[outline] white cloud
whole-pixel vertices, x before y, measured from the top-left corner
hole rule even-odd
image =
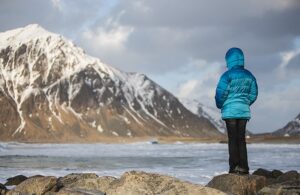
[[[191,77],[188,81],[186,81],[179,85],[178,90],[177,88],[178,94],[177,92],[179,98],[185,98],[192,99],[196,98],[201,100],[202,103],[212,106],[214,106],[214,101],[215,89],[218,81],[223,71],[221,70],[226,70],[225,66],[220,63],[216,62],[208,62],[202,59],[191,59],[189,64],[184,71],[186,76],[185,78]]]
[[[189,98],[192,94],[197,86],[198,82],[198,80],[190,80],[184,83],[179,87],[179,91],[178,96],[180,98]]]
[[[96,31],[89,30],[84,32],[83,35],[84,39],[88,41],[92,44],[93,44],[96,49],[102,49],[119,50],[124,48],[124,44],[127,40],[129,36],[133,31],[133,28],[129,27],[120,26],[116,26],[111,29],[108,30],[102,27],[97,28]]]
[[[190,64],[193,66],[197,67],[201,69],[203,69],[209,66],[208,62],[206,60],[200,59],[190,59]]]
[[[91,44],[96,51],[106,51],[104,52],[111,51],[109,52],[121,50],[125,48],[125,44],[128,39],[130,35],[134,30],[134,28],[129,26],[120,25],[118,21],[119,21],[120,17],[124,14],[124,12],[120,12],[120,14],[115,18],[108,18],[103,26],[99,26],[95,29],[89,29],[83,32],[83,39]]]
[[[62,11],[62,5],[61,0],[51,0],[53,7],[59,10],[60,11]]]
[[[300,55],[300,50],[299,48],[291,51],[285,52],[280,53],[281,61],[281,62],[278,67],[278,74],[279,78],[283,79],[284,78],[286,77],[286,68],[287,66],[291,61],[292,60],[299,55]]]
[[[197,88],[194,89],[193,94],[199,98],[203,103],[208,105],[210,106],[214,106],[215,104],[214,100],[215,90],[216,86],[221,75],[225,70],[226,72],[226,66],[218,62],[211,62],[211,63],[201,59],[195,59],[190,63],[193,64],[197,69],[197,73],[198,71],[197,77],[198,83]]]
[[[280,65],[279,66],[279,67],[284,68],[288,65],[291,60],[300,54],[300,49],[295,49],[297,50],[287,51],[289,52],[284,52],[280,53],[280,54],[282,61]]]
[[[133,2],[133,7],[138,11],[140,11],[146,13],[151,11],[151,8],[146,5],[145,5],[144,1],[133,1],[132,4]]]

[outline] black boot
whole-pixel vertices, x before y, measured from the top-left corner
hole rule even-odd
[[[235,169],[235,172],[241,175],[248,175],[249,173],[249,171],[248,170],[243,168],[239,166],[238,165]]]

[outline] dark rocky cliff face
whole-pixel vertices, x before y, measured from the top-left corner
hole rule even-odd
[[[29,25],[29,26],[0,34],[0,106],[1,110],[0,117],[0,134],[1,140],[38,141],[68,141],[85,140],[96,141],[102,137],[169,136],[181,136],[210,137],[221,135],[207,119],[195,115],[188,110],[170,93],[144,75],[136,73],[126,73],[104,64],[98,59],[88,56],[79,48],[69,41],[58,35],[48,32],[37,25]]]

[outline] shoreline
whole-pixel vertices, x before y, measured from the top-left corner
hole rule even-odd
[[[35,144],[102,144],[126,144],[144,142],[163,144],[194,143],[198,143],[209,144],[214,143],[227,144],[227,138],[219,139],[221,138],[207,138],[185,137],[174,137],[152,136],[146,136],[144,137],[134,137],[130,138],[126,137],[104,137],[98,140],[84,140],[80,139],[76,140],[60,140],[36,141],[28,140],[30,141],[22,140],[0,140],[0,142],[5,143],[14,143]],[[266,135],[262,136],[258,135],[254,135],[246,139],[247,144],[254,144],[258,143],[263,144],[300,144],[300,136],[294,136],[288,137],[276,136]]]

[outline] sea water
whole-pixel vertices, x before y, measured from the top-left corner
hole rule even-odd
[[[228,146],[225,144],[202,144],[196,143],[154,144],[146,142],[141,143],[121,144],[34,144],[12,143],[0,143],[0,183],[4,183],[7,178],[20,174],[27,176],[38,175],[51,175],[59,177],[71,173],[85,173],[92,172],[102,176],[106,175],[118,177],[126,171],[135,170],[165,174],[196,183],[205,184],[215,176],[220,174],[227,173],[228,169]],[[259,168],[263,168],[271,170],[278,169],[282,171],[295,170],[300,171],[300,145],[278,144],[247,144],[250,172]]]

